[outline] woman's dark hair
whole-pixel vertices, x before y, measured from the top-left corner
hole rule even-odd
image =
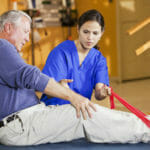
[[[101,30],[103,33],[105,25],[104,20],[104,19],[101,13],[94,9],[90,10],[89,10],[83,13],[80,17],[78,21],[78,24],[79,30],[80,28],[85,22],[90,21],[97,21],[101,27]]]

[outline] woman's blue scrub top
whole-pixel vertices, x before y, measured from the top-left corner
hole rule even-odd
[[[102,54],[101,53],[101,52],[94,48],[91,49],[87,55],[82,63],[82,65],[80,65],[79,60],[79,58],[76,46],[74,42],[75,41],[72,41],[68,40],[63,42],[53,49],[50,53],[48,57],[45,65],[42,72],[50,77],[54,78],[57,82],[63,79],[71,79],[74,81],[68,84],[71,89],[76,92],[89,99],[91,99],[91,96],[94,88],[97,83],[103,83],[107,85],[109,85],[108,69],[107,66],[106,60]],[[69,101],[58,98],[52,98],[48,99],[48,98],[44,93],[41,98],[41,102],[42,101],[47,105],[60,105],[67,104],[71,103]]]

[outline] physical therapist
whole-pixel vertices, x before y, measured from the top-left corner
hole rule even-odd
[[[106,96],[111,94],[111,91],[109,87],[109,83],[108,70],[106,60],[100,51],[95,48],[98,42],[102,36],[104,32],[105,25],[104,24],[104,19],[100,12],[96,10],[88,10],[80,16],[77,27],[78,35],[78,39],[73,41],[69,40],[64,41],[57,46],[50,52],[43,70],[42,72],[58,81],[64,86],[70,88],[76,92],[90,99],[94,88],[95,90],[95,98],[98,100],[103,100]],[[41,101],[45,101],[46,105],[59,105],[68,104],[71,102],[58,98],[53,97],[49,97],[43,93]]]

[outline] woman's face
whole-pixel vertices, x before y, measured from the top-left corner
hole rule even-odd
[[[81,29],[78,29],[79,39],[80,45],[81,43],[82,48],[86,49],[90,49],[95,46],[98,42],[102,35],[101,27],[97,21],[88,21],[84,23],[80,28]]]

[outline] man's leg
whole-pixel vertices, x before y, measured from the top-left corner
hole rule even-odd
[[[97,109],[97,112],[93,112],[93,119],[84,120],[84,122],[82,118],[78,119],[76,117],[76,113],[74,108],[70,105],[57,106],[47,107],[43,104],[38,105],[40,106],[35,106],[31,108],[25,110],[20,112],[19,115],[23,123],[23,127],[24,131],[22,133],[22,127],[18,120],[14,122],[8,124],[4,129],[0,129],[0,140],[3,144],[10,145],[33,145],[46,143],[50,143],[63,142],[85,137],[90,141],[98,143],[127,143],[146,142],[150,142],[150,129],[138,118],[133,114],[119,111],[111,110],[107,108],[96,105]]]
[[[76,114],[75,108],[74,107],[70,105],[56,106],[52,106],[48,107],[43,104],[39,104],[41,105],[34,106],[30,108],[26,109],[22,111],[18,114],[21,119],[23,125],[23,129],[24,131],[22,133],[22,127],[19,121],[17,120],[9,123],[2,129],[0,129],[0,141],[2,144],[9,145],[34,145],[46,143],[52,143],[70,141],[74,139],[83,138],[84,136],[83,130],[82,119],[77,119]]]
[[[134,114],[110,109],[96,105],[97,107],[97,112],[95,113],[94,114],[92,119],[85,120],[83,123],[84,124],[84,128],[86,135],[87,139],[90,141],[98,143],[130,143],[145,142],[149,142],[150,140],[150,128],[149,128],[138,118],[134,115]]]

